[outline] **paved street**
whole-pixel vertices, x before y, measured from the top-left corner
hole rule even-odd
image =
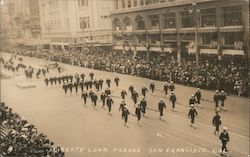
[[[131,81],[139,93],[144,83],[149,89],[150,80],[137,77],[93,70],[96,78],[105,78],[110,77],[112,81],[111,86],[112,94],[115,104],[112,110],[113,116],[109,116],[107,109],[102,109],[100,101],[95,111],[89,102],[85,109],[79,95],[74,94],[65,96],[61,86],[46,87],[43,78],[30,80],[27,81],[22,71],[15,75],[0,68],[3,72],[14,76],[10,79],[1,79],[1,100],[26,119],[37,127],[39,131],[47,135],[57,145],[63,147],[68,157],[78,157],[83,156],[94,157],[98,156],[117,157],[135,156],[136,157],[158,157],[162,156],[177,157],[207,157],[220,156],[215,152],[222,146],[219,138],[213,134],[214,128],[212,125],[212,119],[214,115],[214,105],[212,101],[214,91],[201,90],[204,101],[202,101],[203,109],[197,109],[198,113],[196,120],[197,130],[189,127],[190,121],[187,116],[189,107],[187,107],[189,98],[196,90],[196,88],[177,85],[175,91],[178,103],[176,112],[171,111],[171,106],[169,102],[169,98],[165,98],[162,90],[164,82],[159,81],[155,81],[157,92],[153,95],[148,91],[146,99],[151,110],[147,110],[146,117],[142,117],[142,127],[138,126],[136,117],[130,116],[128,122],[128,128],[124,126],[121,117],[121,113],[118,111],[120,102],[120,92],[123,87],[126,91]],[[229,129],[230,140],[229,147],[231,157],[245,157],[249,152],[249,122],[250,108],[249,99],[236,96],[228,96],[226,103],[227,112],[220,112],[222,119],[222,126],[227,126]],[[88,76],[90,69],[83,68],[59,63],[63,70],[63,73],[72,74],[84,72]],[[24,57],[24,64],[40,67],[52,62],[39,59]],[[164,98],[167,108],[163,122],[159,120],[159,113],[153,110],[157,110],[160,98]],[[129,93],[125,100],[131,113],[134,113],[134,106]],[[17,83],[30,83],[37,86],[34,88],[29,88],[21,89],[16,86]],[[120,85],[117,89],[114,84],[113,79],[115,75],[120,76]],[[50,71],[52,76],[58,73],[56,71]],[[4,58],[10,55],[1,53]],[[139,100],[142,98],[140,94]]]

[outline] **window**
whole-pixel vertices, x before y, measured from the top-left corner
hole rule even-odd
[[[216,26],[216,10],[214,7],[213,9],[209,9],[201,10],[201,19],[202,27]]]
[[[78,3],[79,7],[88,7],[88,0],[78,0]]]
[[[103,28],[109,28],[110,24],[109,25],[110,18],[111,17],[107,15],[105,16],[101,16],[101,24]]]
[[[149,35],[150,43],[152,46],[160,47],[160,35],[158,34],[151,34],[153,35]]]
[[[149,16],[150,28],[151,29],[159,29],[159,15],[152,15],[154,16]]]
[[[122,0],[122,8],[125,8],[125,0]]]
[[[134,6],[135,8],[137,5],[137,0],[133,0]]]
[[[205,33],[203,34],[202,35],[202,44],[206,45],[210,45],[214,40],[214,42],[217,41],[217,33]]]
[[[193,27],[194,25],[192,15],[190,15],[188,11],[183,12],[181,13],[182,19],[182,28]]]
[[[136,24],[136,30],[145,30],[145,24],[144,20],[142,16],[137,16],[135,20]]]
[[[127,31],[132,31],[132,21],[129,17],[125,17],[124,20],[124,24],[126,28]]]
[[[90,27],[90,17],[80,17],[80,21],[79,19],[80,25],[80,29],[84,29],[82,30],[86,29],[89,29]]]
[[[240,6],[234,7],[236,6],[232,7],[223,8],[224,16],[224,26],[231,26],[238,25],[242,25],[242,8]]]
[[[128,8],[130,8],[132,6],[131,1],[132,0],[128,0]]]
[[[233,32],[229,33],[225,33],[225,45],[234,45],[235,43],[236,42],[243,41],[242,38],[243,34],[239,32],[231,33]]]
[[[113,22],[113,30],[118,31],[122,30],[121,29],[121,24],[120,20],[116,18]]]
[[[136,43],[142,46],[145,46],[146,40],[146,35],[144,34],[139,34],[141,35],[136,35],[135,39],[136,37]]]
[[[164,23],[164,28],[175,28],[176,26],[175,13],[169,13],[164,15],[164,21],[163,19]]]

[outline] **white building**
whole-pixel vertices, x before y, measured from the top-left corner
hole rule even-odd
[[[41,25],[41,34],[42,38],[51,40],[53,45],[72,45],[94,43],[110,43],[112,42],[110,13],[113,9],[113,5],[112,1],[100,0],[40,0],[39,5]]]

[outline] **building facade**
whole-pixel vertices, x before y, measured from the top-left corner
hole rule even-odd
[[[41,21],[42,31],[42,36],[43,38],[51,40],[53,44],[61,46],[70,45],[82,45],[96,43],[102,44],[103,43],[111,43],[112,39],[111,30],[112,27],[111,22],[110,13],[113,9],[113,5],[112,1],[94,0],[58,0],[40,0],[39,4]]]
[[[226,55],[249,55],[249,17],[249,1],[247,0],[193,0],[114,0],[115,9],[111,14],[113,41],[114,49],[119,49],[124,51],[129,50],[136,52],[140,51],[153,52],[166,52],[174,54],[180,62],[182,57],[192,54],[196,54],[196,56],[205,54]]]

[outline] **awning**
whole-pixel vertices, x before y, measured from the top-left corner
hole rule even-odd
[[[69,43],[59,42],[52,42],[51,45],[69,45]]]
[[[216,49],[200,49],[200,53],[203,54],[218,54],[218,50]]]
[[[239,55],[243,56],[244,54],[244,50],[235,50],[230,49],[226,50],[222,50],[222,55]]]
[[[132,47],[126,46],[124,49],[127,51],[129,51],[131,48]]]
[[[217,32],[217,27],[201,27],[203,28],[198,28],[198,32],[203,33],[210,33]]]
[[[243,30],[243,26],[227,26],[223,27],[220,27],[220,32],[242,32]]]
[[[117,50],[123,50],[123,47],[121,46],[114,46],[114,49]]]
[[[162,51],[171,53],[177,49],[174,48],[164,48],[164,50]]]
[[[145,47],[136,47],[136,50],[139,51],[147,51],[147,48]]]
[[[158,52],[161,52],[162,51],[160,47],[152,47],[151,46],[150,51]]]
[[[196,53],[196,49],[192,48],[189,48],[188,50],[188,54],[195,54]]]

